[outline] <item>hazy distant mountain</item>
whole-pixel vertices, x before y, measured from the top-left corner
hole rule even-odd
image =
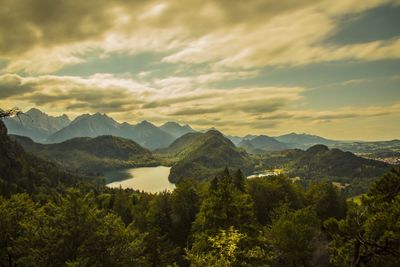
[[[237,146],[239,143],[243,141],[243,137],[238,136],[226,135],[227,138],[231,141]]]
[[[189,133],[176,140],[170,147],[169,151],[176,151],[181,158],[171,169],[169,178],[171,182],[177,183],[182,179],[205,179],[212,178],[224,168],[228,167],[232,169],[241,169],[244,173],[248,173],[253,169],[253,165],[248,156],[247,153],[238,150],[233,143],[219,132],[214,130],[211,130],[205,133]],[[182,150],[181,152],[177,151],[179,146]]]
[[[187,124],[183,125],[183,126],[175,122],[168,122],[164,124],[159,128],[173,136],[175,139],[180,137],[187,133],[194,132],[194,130]]]
[[[276,139],[265,135],[261,135],[250,139],[244,139],[244,140],[240,142],[238,146],[244,148],[247,152],[252,153],[257,153],[267,151],[274,151],[286,149],[290,147],[290,145],[288,144],[277,141]]]
[[[133,141],[124,138],[112,136],[101,136],[93,138],[85,137],[74,138],[61,143],[53,144],[39,144],[26,137],[12,135],[11,138],[15,140],[28,152],[45,159],[59,163],[70,169],[77,169],[96,172],[107,169],[116,168],[144,166],[148,166],[157,164],[150,151],[142,147]]]
[[[244,135],[243,140],[250,140],[258,136],[256,135],[249,134],[245,136]]]
[[[119,125],[116,121],[104,114],[97,113],[92,115],[88,114],[81,115],[74,120],[66,127],[58,131],[50,136],[47,140],[50,143],[59,143],[73,138],[80,137],[94,137],[102,135],[109,135],[120,136],[120,132]]]
[[[65,128],[57,132],[48,138],[48,143],[59,143],[75,137],[95,137],[103,135],[109,135],[127,138],[136,142],[140,145],[146,148],[151,149],[166,147],[173,142],[174,137],[160,129],[151,123],[146,121],[133,125],[126,123],[121,124],[104,114],[97,113],[92,115],[86,114],[78,117]]]
[[[19,117],[15,116],[11,118],[5,118],[4,123],[8,129],[8,134],[15,134],[29,137],[38,142],[43,142],[52,134],[65,127],[70,123],[70,119],[65,115],[60,116],[56,117],[50,116],[35,108],[33,108],[25,113],[20,115]]]
[[[125,123],[122,124],[120,129],[121,131],[121,136],[133,140],[142,146],[152,150],[154,149],[166,147],[172,143],[175,139],[172,135],[166,132],[147,121],[143,121],[135,125],[132,125]]]
[[[319,136],[307,134],[303,134],[291,133],[289,134],[283,135],[275,137],[274,138],[280,142],[284,143],[291,144],[296,147],[301,148],[307,148],[311,146],[316,144],[331,145],[337,143],[337,141],[327,139]]]

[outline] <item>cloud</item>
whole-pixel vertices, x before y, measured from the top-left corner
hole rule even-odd
[[[324,39],[335,30],[336,25],[333,14],[325,13],[316,11],[322,6],[316,6],[313,8],[285,13],[266,21],[261,21],[257,24],[240,25],[212,32],[192,41],[182,49],[171,55],[166,56],[162,61],[169,62],[182,62],[190,64],[197,63],[209,63],[219,67],[254,68],[268,66],[301,65],[322,62],[355,59],[367,61],[400,58],[400,39],[384,40],[342,46],[324,43]],[[327,4],[324,8],[330,8]],[[350,13],[354,10],[346,10]]]
[[[107,74],[98,74],[87,77],[46,75],[33,77],[25,77],[17,75],[6,75],[0,76],[0,84],[10,84],[6,98],[2,101],[8,103],[19,102],[26,106],[35,106],[47,109],[56,109],[60,111],[74,114],[92,112],[104,112],[116,114],[117,118],[140,115],[141,117],[131,117],[130,120],[149,118],[154,118],[158,121],[167,120],[179,120],[183,121],[196,118],[206,118],[211,121],[218,121],[222,115],[225,121],[232,121],[236,120],[249,121],[256,115],[270,113],[284,108],[295,101],[302,98],[300,94],[304,88],[296,87],[239,87],[227,89],[218,89],[210,87],[207,82],[211,84],[219,79],[223,79],[228,76],[217,73],[202,74],[198,77],[191,77],[192,80],[201,81],[203,88],[193,91],[189,88],[181,89],[178,94],[175,88],[168,86],[164,87],[165,83],[161,83],[157,80],[143,84],[129,77]],[[183,77],[170,77],[167,79],[176,80]],[[17,91],[21,86],[26,89]],[[214,77],[209,79],[203,77]]]
[[[107,74],[99,74],[86,77],[45,75],[33,77],[25,77],[17,75],[0,75],[0,94],[3,96],[0,101],[0,106],[6,108],[16,106],[27,108],[35,106],[55,115],[66,113],[72,117],[85,113],[103,112],[108,113],[119,121],[127,121],[132,123],[145,119],[158,123],[172,120],[189,123],[196,128],[203,129],[215,127],[227,133],[236,134],[258,133],[273,134],[282,129],[289,131],[301,131],[310,132],[330,124],[330,129],[339,123],[363,121],[376,118],[383,122],[387,122],[386,118],[400,117],[400,103],[384,106],[346,107],[334,109],[310,109],[298,104],[304,101],[302,94],[305,89],[300,87],[239,87],[227,89],[218,89],[206,86],[201,89],[193,91],[182,91],[176,94],[169,93],[175,89],[159,87],[156,81],[143,84],[128,76],[123,76]]]
[[[13,96],[17,96],[21,94],[23,94],[32,90],[30,86],[23,83],[18,75],[11,74],[7,74],[5,75],[1,75],[0,78],[0,98],[5,99]]]
[[[341,46],[335,46],[324,43],[325,38],[335,32],[340,16],[357,14],[384,4],[397,3],[399,1],[377,0],[356,1],[340,0],[301,1],[283,0],[278,2],[270,0],[256,0],[245,2],[223,0],[219,1],[177,0],[165,1],[153,0],[149,1],[61,0],[56,2],[49,0],[28,1],[16,0],[4,0],[0,9],[0,58],[9,62],[3,72],[51,73],[66,66],[83,63],[93,54],[99,57],[109,57],[116,53],[137,54],[145,51],[165,54],[164,62],[181,63],[207,63],[216,68],[255,68],[270,65],[294,65],[345,59],[376,60],[399,57],[399,40],[395,39]]]
[[[49,75],[34,77],[23,77],[16,75],[4,75],[0,77],[0,84],[5,84],[4,88],[0,86],[0,94],[4,96],[8,102],[16,101],[20,101],[40,107],[56,107],[67,110],[91,112],[99,111],[104,112],[121,112],[135,109],[138,105],[144,103],[139,99],[151,89],[139,84],[132,80],[112,77],[108,75],[96,75],[86,78],[67,76],[62,77]]]
[[[325,123],[332,122],[340,120],[352,119],[357,118],[366,118],[379,117],[391,115],[400,115],[400,103],[387,106],[370,106],[361,108],[351,107],[347,107],[332,111],[328,110],[298,110],[292,111],[278,112],[257,117],[256,120],[264,121],[267,120],[294,120],[315,123]]]
[[[0,32],[2,37],[0,40],[0,47],[1,55],[16,55],[33,49],[38,46],[51,46],[96,38],[100,37],[104,32],[112,26],[115,15],[113,12],[115,8],[111,1],[101,0],[90,0],[86,1],[68,0],[55,1],[47,0],[32,1],[10,0],[4,0],[0,9]]]

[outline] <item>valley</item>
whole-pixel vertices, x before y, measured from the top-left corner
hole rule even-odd
[[[393,183],[387,190],[392,189],[400,176],[393,164],[384,161],[368,158],[374,151],[369,151],[361,157],[351,152],[331,147],[333,143],[325,144],[315,144],[309,139],[302,149],[267,136],[248,136],[242,141],[234,143],[222,133],[214,129],[203,132],[194,130],[190,127],[168,122],[166,127],[174,137],[161,147],[148,143],[155,137],[147,132],[157,127],[147,122],[141,123],[138,133],[131,132],[129,136],[140,136],[148,138],[140,144],[115,132],[90,124],[91,132],[79,132],[70,139],[56,143],[39,143],[28,137],[10,133],[0,120],[0,194],[9,198],[3,199],[0,195],[0,212],[9,215],[0,217],[0,223],[7,218],[17,223],[18,229],[5,228],[10,235],[30,241],[21,243],[11,242],[13,248],[43,250],[38,244],[44,239],[53,241],[45,244],[55,251],[61,251],[57,259],[63,258],[66,246],[57,246],[57,241],[72,242],[68,236],[64,237],[61,233],[73,231],[80,236],[88,236],[108,259],[122,261],[124,265],[159,266],[159,261],[186,265],[188,260],[194,263],[195,248],[205,242],[204,237],[226,235],[219,229],[239,229],[247,243],[242,245],[246,251],[258,250],[262,253],[255,256],[245,256],[245,261],[256,267],[259,262],[268,263],[276,261],[270,260],[264,247],[279,248],[276,241],[263,241],[266,236],[279,241],[289,233],[285,230],[275,233],[281,222],[290,223],[297,229],[295,235],[305,239],[301,231],[306,228],[313,233],[304,242],[318,248],[323,257],[331,257],[330,250],[326,249],[331,240],[313,241],[321,237],[320,232],[338,239],[342,234],[329,225],[354,223],[344,216],[348,211],[369,205],[365,199],[376,195],[377,190],[388,183]],[[103,264],[106,260],[93,257],[93,252],[86,252],[88,256],[79,256],[91,260],[96,265]],[[131,249],[124,255],[107,254],[110,248],[121,250]],[[14,207],[21,207],[23,216],[18,218],[14,216]],[[113,124],[113,120],[105,115],[95,115],[96,120],[101,118]],[[35,261],[46,261],[50,267],[54,259],[39,257]],[[82,239],[77,245],[84,251],[89,250]],[[11,254],[11,260],[26,261],[17,254]],[[304,259],[311,260],[299,248],[298,252]],[[381,145],[386,149],[397,149],[392,143],[388,146]],[[189,251],[186,242],[192,242],[193,246]],[[95,220],[96,228],[91,228],[91,220]],[[48,232],[57,233],[57,236],[48,236]],[[154,248],[164,253],[154,254]],[[390,151],[380,155],[393,155]],[[325,266],[325,261],[321,260],[320,266]],[[202,258],[210,257],[202,252]],[[69,227],[75,223],[79,228]],[[33,225],[33,230],[25,225]],[[285,261],[286,255],[279,261]],[[181,130],[172,131],[174,127]]]
[[[395,140],[384,142],[340,142],[313,135],[292,133],[273,138],[265,135],[248,135],[244,137],[229,137],[214,129],[205,132],[197,131],[189,126],[171,122],[166,123],[159,127],[145,121],[133,126],[126,123],[121,124],[104,114],[81,115],[60,130],[67,117],[51,117],[36,109],[27,111],[28,116],[33,114],[41,119],[20,125],[28,127],[23,133],[27,136],[37,132],[46,125],[47,129],[56,131],[48,136],[45,143],[38,143],[27,137],[11,134],[10,137],[18,143],[28,152],[45,160],[61,165],[70,170],[92,176],[97,176],[106,181],[110,178],[108,174],[115,172],[112,177],[118,177],[117,173],[128,175],[145,167],[168,166],[168,183],[164,184],[167,190],[170,183],[176,184],[184,180],[210,180],[227,167],[232,172],[240,169],[245,176],[255,177],[267,172],[268,176],[282,174],[273,170],[284,170],[284,174],[304,186],[315,181],[327,180],[333,183],[349,184],[341,189],[345,195],[352,196],[362,193],[371,185],[374,180],[398,162],[399,142]],[[14,117],[5,121],[10,129],[10,133],[15,133],[14,126],[8,124],[11,119],[17,123],[18,118]],[[154,179],[156,174],[147,179]],[[118,180],[125,180],[122,175]],[[30,131],[36,127],[37,131]],[[350,152],[356,151],[357,155]]]

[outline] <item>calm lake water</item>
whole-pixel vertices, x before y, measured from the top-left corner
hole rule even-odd
[[[171,167],[160,166],[152,167],[134,168],[111,171],[104,174],[109,181],[114,181],[107,184],[108,187],[117,188],[121,187],[125,189],[126,188],[130,188],[152,193],[161,192],[165,190],[173,190],[175,187],[175,185],[169,182],[168,178],[170,171]]]

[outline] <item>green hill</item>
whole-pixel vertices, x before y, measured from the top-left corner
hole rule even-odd
[[[272,153],[265,158],[264,163],[269,167],[282,167],[288,170],[291,175],[298,176],[308,179],[320,179],[324,178],[335,179],[347,178],[352,179],[378,177],[380,176],[391,167],[389,164],[379,161],[359,157],[350,152],[345,152],[338,149],[330,149],[324,145],[315,145],[304,151],[304,150],[295,149]]]
[[[11,136],[29,152],[43,158],[57,162],[71,169],[78,169],[86,171],[95,172],[115,168],[146,166],[156,165],[156,161],[149,150],[143,148],[133,141],[123,138],[111,136],[101,136],[93,138],[87,137],[74,138],[61,143],[53,144],[39,144],[35,143],[29,138],[17,136]]]
[[[248,173],[252,171],[253,165],[246,152],[237,149],[233,143],[219,132],[215,130],[211,130],[205,133],[190,133],[185,135],[178,139],[167,149],[163,152],[180,159],[178,161],[171,169],[169,180],[175,183],[180,181],[183,179],[205,179],[212,178],[224,168],[227,167],[234,169],[240,168],[244,173]]]

